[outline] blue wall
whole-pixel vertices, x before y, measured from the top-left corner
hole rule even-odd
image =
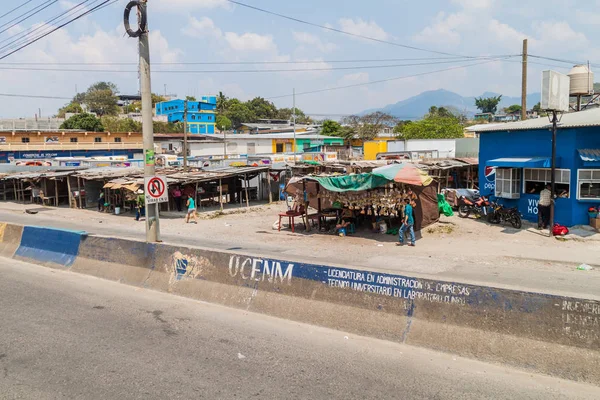
[[[555,221],[566,226],[587,225],[589,221],[587,210],[591,205],[598,205],[599,201],[577,200],[577,177],[579,169],[593,169],[594,167],[584,166],[577,149],[600,149],[600,128],[596,127],[585,128],[559,129],[557,135],[557,168],[570,169],[570,199],[556,199],[555,216]],[[524,157],[551,157],[552,145],[552,134],[550,130],[508,131],[482,133],[480,137],[480,158],[479,174],[480,190],[482,195],[493,196],[495,175],[486,177],[486,161],[501,158]],[[500,202],[510,207],[518,206],[525,219],[537,222],[537,203],[540,195],[531,195],[522,193],[521,183],[521,198],[517,200],[501,199]]]
[[[126,156],[130,159],[134,158],[135,153],[141,154],[143,150],[128,150],[87,150],[67,151],[69,150],[61,151],[24,151],[4,152],[0,152],[0,162],[5,163],[9,162],[9,158],[12,158],[22,160],[31,159],[29,160],[48,159],[58,157],[96,157],[119,156]]]

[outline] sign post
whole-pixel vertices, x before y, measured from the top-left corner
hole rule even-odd
[[[167,181],[165,176],[155,176],[151,177],[145,177],[145,197],[147,205],[168,202],[168,198]]]

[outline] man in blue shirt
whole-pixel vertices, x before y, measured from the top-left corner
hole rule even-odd
[[[406,204],[404,210],[403,223],[399,233],[399,242],[397,245],[401,246],[404,244],[404,240],[406,231],[409,232],[411,244],[410,242],[409,246],[414,247],[416,240],[414,230],[414,225],[413,208],[411,204],[411,199],[408,198],[404,200]]]

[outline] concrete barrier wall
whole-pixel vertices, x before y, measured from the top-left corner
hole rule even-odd
[[[600,301],[417,278],[356,269],[299,263],[226,252],[91,236],[79,235],[78,253],[73,257],[75,237],[69,236],[68,253],[62,258],[53,253],[52,263],[69,267],[75,271],[121,282],[239,308],[383,339],[431,348],[486,360],[505,363],[570,379],[600,384]],[[17,258],[22,247],[41,249],[45,257],[57,240],[47,239],[49,232],[40,236],[35,244],[31,242],[30,227],[25,227]]]
[[[20,259],[34,261],[45,264],[55,264],[65,266],[71,266],[74,262],[78,255],[81,238],[85,236],[85,232],[64,230],[41,227],[25,226],[22,232],[20,244],[15,253],[15,257]]]
[[[0,223],[0,255],[7,257],[13,257],[15,252],[19,246],[23,230],[23,226],[10,224],[6,223]]]

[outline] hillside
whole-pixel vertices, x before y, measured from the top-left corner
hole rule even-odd
[[[498,94],[488,92],[484,93],[480,96],[464,97],[456,93],[442,89],[433,91],[427,91],[418,95],[391,105],[386,106],[380,109],[365,110],[362,114],[375,111],[382,111],[390,114],[398,118],[406,120],[412,119],[413,120],[422,118],[428,111],[431,106],[446,107],[450,107],[462,112],[471,117],[478,111],[475,105],[475,97],[485,97],[498,96]],[[515,104],[521,104],[520,97],[503,97],[499,109]],[[529,94],[527,100],[528,108],[532,107],[540,101],[540,93]]]

